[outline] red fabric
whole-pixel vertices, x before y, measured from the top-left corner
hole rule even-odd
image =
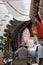
[[[37,24],[37,28],[38,36],[37,34],[38,38],[43,38],[43,21],[40,21],[42,22]]]

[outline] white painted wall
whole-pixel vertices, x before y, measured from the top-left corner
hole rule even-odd
[[[12,17],[7,13],[10,12],[13,15],[14,18],[16,18],[17,20],[20,20],[20,21],[27,21],[27,20],[30,20],[29,14],[30,14],[30,6],[31,6],[31,0],[3,0],[3,2],[0,0],[0,36],[2,36],[4,32],[3,30],[4,30],[4,28],[6,28],[6,25],[9,23],[9,21]],[[14,8],[21,13],[24,14],[24,15],[19,14],[18,12],[15,11]],[[8,16],[6,17],[6,15]],[[7,10],[8,7],[8,10]],[[4,19],[4,22],[3,19]],[[4,4],[3,3],[4,2]],[[8,3],[10,3],[8,4]],[[6,4],[4,5],[4,4]],[[9,4],[11,4],[9,5]],[[5,5],[7,5],[5,6]],[[10,5],[12,5],[10,6]],[[6,7],[7,6],[7,8]],[[9,10],[9,11],[8,11]],[[24,15],[25,15],[25,16]]]
[[[10,17],[8,14],[8,10],[7,9],[3,3],[4,2],[0,1],[0,36],[3,36],[4,30],[5,29],[7,24],[9,23]]]
[[[29,14],[30,14],[30,8],[31,8],[31,0],[3,0],[9,11],[14,16],[14,18],[16,18],[17,20],[26,21],[30,19]],[[24,14],[24,15],[19,14],[17,11],[19,11],[20,13]],[[24,15],[26,15],[25,17]],[[17,9],[15,10],[15,9]],[[16,11],[16,10],[18,10]]]

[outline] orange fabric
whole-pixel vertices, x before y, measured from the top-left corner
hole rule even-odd
[[[42,22],[37,24],[37,28],[38,36],[37,34],[38,38],[43,38],[43,21],[40,21]]]

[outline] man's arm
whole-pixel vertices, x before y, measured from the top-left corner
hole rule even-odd
[[[18,56],[19,50],[18,48],[16,52],[15,50],[15,56]]]

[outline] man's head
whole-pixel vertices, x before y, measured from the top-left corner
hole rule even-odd
[[[21,44],[20,43],[20,47],[24,47],[27,48],[27,45]]]
[[[40,43],[41,46],[43,46],[43,43]]]
[[[4,51],[3,50],[3,48],[0,48],[0,50]]]
[[[41,38],[38,39],[40,45],[43,46],[43,39]]]

